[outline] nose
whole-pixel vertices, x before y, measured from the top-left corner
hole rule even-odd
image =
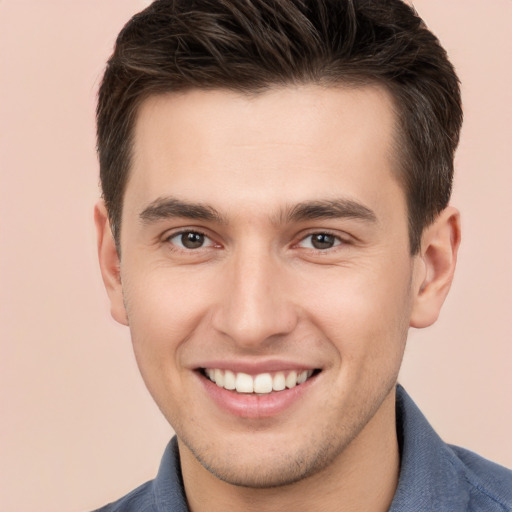
[[[212,319],[213,326],[217,331],[230,338],[240,348],[247,350],[258,351],[270,343],[285,336],[294,330],[298,321],[298,312],[290,299],[290,291],[286,284],[286,274],[279,262],[265,251],[257,253],[251,250],[251,254],[238,254],[226,267],[223,276],[223,290]]]

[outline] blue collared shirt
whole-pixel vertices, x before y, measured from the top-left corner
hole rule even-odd
[[[400,384],[397,388],[397,431],[401,454],[401,466],[398,486],[389,512],[512,512],[512,471],[489,461],[467,450],[444,443],[432,428]],[[96,512],[188,512],[181,474],[177,441],[174,437],[166,448],[157,477],[136,489],[116,502],[101,508]]]

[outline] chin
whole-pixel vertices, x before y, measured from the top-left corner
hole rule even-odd
[[[335,438],[322,430],[315,436],[293,442],[281,440],[278,434],[269,432],[262,436],[254,434],[253,442],[227,444],[223,443],[215,443],[215,449],[195,449],[184,440],[182,441],[204,469],[217,478],[229,484],[236,486],[256,489],[282,487],[294,484],[321,472],[329,467],[350,442],[351,438]]]

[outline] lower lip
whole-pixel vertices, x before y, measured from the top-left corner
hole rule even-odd
[[[292,388],[266,394],[250,394],[238,393],[234,391],[227,390],[218,386],[200,373],[198,373],[200,380],[206,391],[218,407],[235,416],[254,419],[263,418],[269,418],[277,415],[285,411],[301,398],[311,387],[317,379],[317,375],[311,377],[303,383]]]

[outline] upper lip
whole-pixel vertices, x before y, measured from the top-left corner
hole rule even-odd
[[[255,375],[263,373],[282,371],[313,370],[318,369],[320,367],[302,363],[284,360],[250,361],[230,360],[212,360],[201,362],[195,366],[195,369],[211,369],[230,370],[236,373],[241,372],[251,375]]]

